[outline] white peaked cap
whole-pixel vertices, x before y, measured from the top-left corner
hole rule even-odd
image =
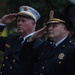
[[[19,8],[20,12],[18,12],[18,15],[21,15],[26,17],[31,18],[35,20],[36,23],[37,21],[40,17],[40,15],[38,11],[33,8],[29,6],[22,6]]]

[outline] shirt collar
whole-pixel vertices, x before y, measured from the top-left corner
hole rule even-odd
[[[23,37],[23,40],[22,42],[23,44],[25,40],[29,37],[35,33],[34,31],[33,33],[31,33]],[[22,37],[21,35],[20,38]]]
[[[67,36],[65,37],[56,43],[54,44],[57,46],[67,38]]]
[[[24,41],[30,36],[34,34],[36,32],[32,32],[34,33],[31,33],[23,37],[24,39]]]

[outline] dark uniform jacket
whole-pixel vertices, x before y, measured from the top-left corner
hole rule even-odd
[[[33,68],[32,75],[75,75],[75,47],[74,43],[73,43],[68,39],[70,38],[66,38],[61,44],[54,48],[52,45],[52,42],[48,41],[50,42],[46,41],[42,43],[42,44],[37,47],[36,48],[32,48],[32,46],[35,41],[31,43],[33,44],[30,44],[29,42],[29,46],[31,50],[33,49],[34,51],[34,56],[35,56]],[[22,59],[23,55],[22,57],[21,55],[24,54],[24,50],[23,52],[20,56]]]
[[[18,42],[19,35],[13,34],[15,35],[9,35],[8,38],[4,37],[0,37],[0,50],[4,51],[4,56],[3,63],[1,68],[0,75],[31,75],[32,70],[33,58],[33,51],[29,50],[27,50],[28,48],[27,49],[28,45],[26,43],[25,45],[25,41],[22,45],[21,43],[18,47],[16,43]],[[21,50],[24,50],[25,51],[24,55],[25,53],[24,62],[25,60],[24,64],[19,58],[19,55],[21,52]],[[41,40],[37,40],[40,41],[41,43]],[[2,30],[3,29],[0,30],[1,32]]]

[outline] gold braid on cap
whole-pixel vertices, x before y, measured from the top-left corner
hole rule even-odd
[[[50,12],[49,18],[50,17],[49,21],[52,22],[61,22],[65,23],[66,22],[60,19],[54,18],[54,11],[52,9]]]
[[[24,10],[27,11],[28,9],[27,5],[26,7],[25,5]]]
[[[50,16],[50,19],[53,19],[54,17],[54,11],[52,9],[50,12],[49,18]]]

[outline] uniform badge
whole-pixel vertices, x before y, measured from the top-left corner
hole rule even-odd
[[[27,11],[28,9],[27,5],[26,7],[25,5],[24,10]]]
[[[9,48],[10,48],[10,45],[6,44],[4,45]]]
[[[50,13],[49,17],[50,15],[50,19],[53,19],[54,17],[54,11],[52,10],[51,9]]]
[[[63,59],[65,55],[64,53],[60,53],[58,57],[58,59]]]

